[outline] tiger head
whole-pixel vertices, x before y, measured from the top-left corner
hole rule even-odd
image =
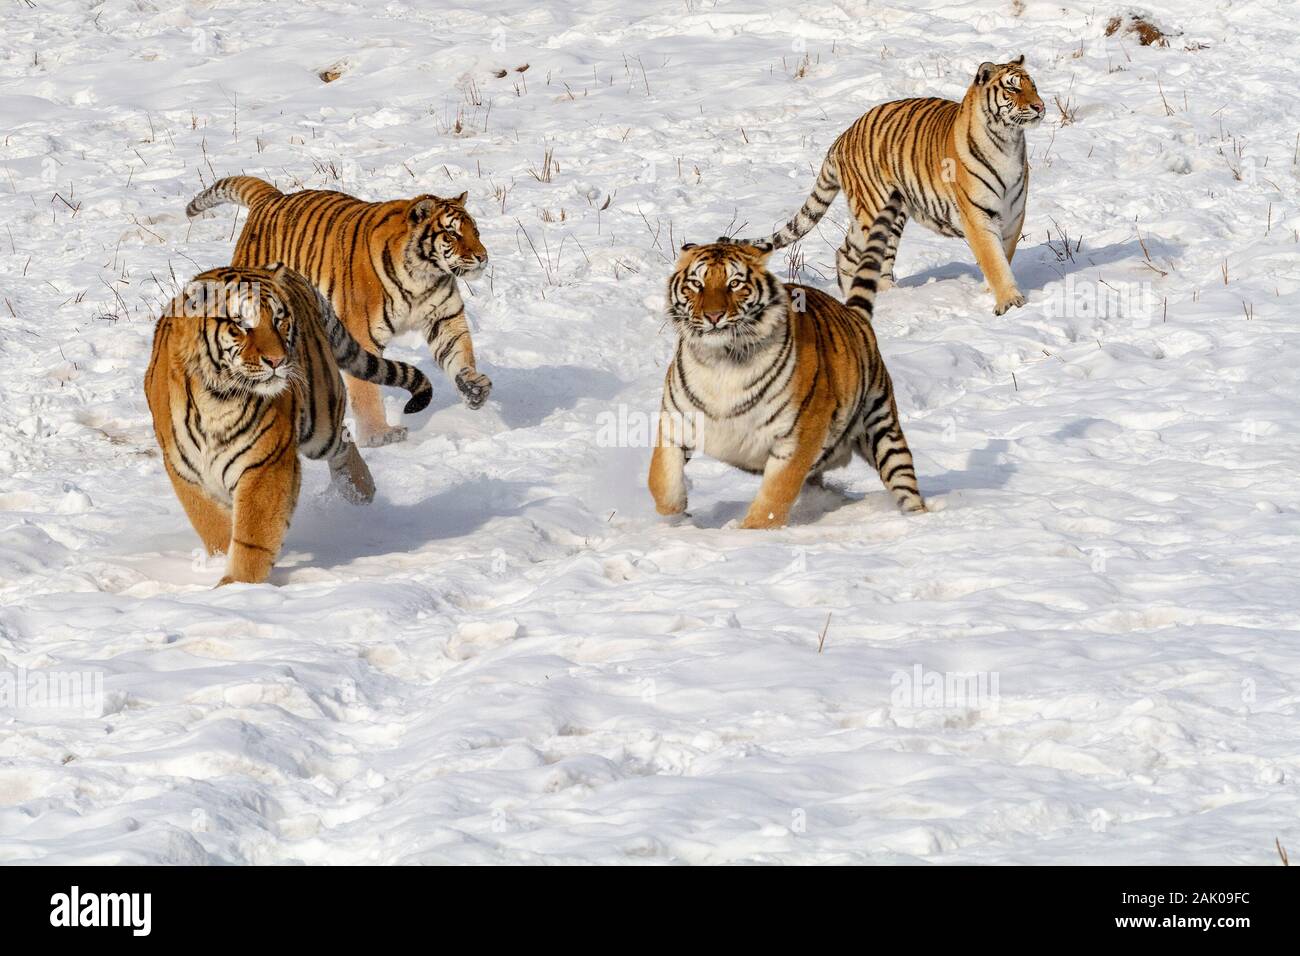
[[[285,284],[288,270],[278,263],[266,269],[225,270],[198,277],[187,285],[183,296],[185,315],[202,321],[202,344],[194,350],[193,358],[206,385],[219,394],[248,393],[275,398],[301,377],[295,349],[297,324],[288,303],[293,297]]]
[[[1023,68],[1024,54],[1007,63],[999,64],[984,61],[978,69],[972,92],[979,96],[986,116],[991,122],[1018,128],[1030,127],[1041,122],[1045,113],[1045,106],[1028,72]]]
[[[782,283],[766,270],[765,263],[771,251],[744,243],[731,242],[724,237],[717,242],[704,245],[686,244],[669,280],[667,313],[682,339],[700,350],[722,350],[739,357],[771,338],[788,315],[789,297]]]
[[[479,276],[486,266],[488,255],[480,240],[475,222],[464,206],[467,193],[449,199],[426,194],[412,200],[407,213],[407,231],[404,257],[408,272],[413,275],[427,275],[431,272],[450,274],[467,279]]]

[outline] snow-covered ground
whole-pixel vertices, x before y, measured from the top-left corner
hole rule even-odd
[[[1300,210],[1296,208],[1300,24],[1289,2],[1153,3],[1169,47],[1103,34],[1119,3],[670,0],[339,2],[18,0],[6,5],[0,36],[0,694],[0,862],[1073,862],[1276,863],[1273,840],[1299,845],[1300,439],[1294,426],[1300,373]],[[832,138],[873,103],[922,93],[959,97],[981,61],[1024,55],[1050,111],[1029,137],[1033,185],[1016,273],[1029,305],[997,318],[966,245],[909,227],[876,324],[932,513],[904,518],[860,462],[804,496],[785,531],[736,530],[757,480],[706,460],[692,463],[692,518],[674,527],[657,519],[644,484],[650,422],[673,341],[661,315],[663,283],[680,242],[770,228],[801,204]],[[481,365],[496,384],[487,409],[464,409],[415,337],[393,350],[435,376],[436,398],[404,444],[367,451],[380,494],[368,509],[325,497],[326,468],[312,463],[273,585],[213,588],[222,565],[193,557],[198,543],[162,472],[140,387],[157,307],[191,274],[229,260],[235,212],[187,223],[184,203],[216,176],[245,171],[294,187],[338,187],[367,198],[466,190],[494,265],[467,296]],[[843,201],[796,255],[804,280],[829,290]],[[90,716],[37,700],[32,687],[85,679]]]

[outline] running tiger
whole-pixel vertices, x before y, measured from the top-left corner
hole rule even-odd
[[[752,241],[758,248],[781,248],[806,235],[817,223],[842,188],[853,220],[836,259],[840,285],[846,294],[867,247],[865,236],[892,192],[899,191],[905,201],[889,226],[889,240],[881,263],[882,291],[892,283],[896,248],[909,216],[943,236],[965,237],[996,299],[995,315],[1025,304],[1010,267],[1024,219],[1029,174],[1023,131],[1041,121],[1046,110],[1020,56],[1006,64],[983,63],[961,103],[939,98],[906,99],[882,104],[865,113],[834,142],[825,158],[813,192],[793,219],[767,239]]]
[[[492,390],[489,378],[478,372],[457,278],[474,278],[482,273],[488,257],[464,203],[467,193],[450,199],[428,195],[371,204],[336,191],[314,190],[285,194],[259,178],[238,176],[222,179],[194,198],[186,209],[190,218],[225,202],[248,207],[248,216],[231,261],[235,266],[251,266],[278,260],[303,273],[326,296],[353,336],[368,350],[380,354],[395,334],[414,328],[423,333],[436,361],[459,390],[468,407],[478,409]],[[349,375],[348,384],[360,445],[375,446],[406,439],[407,428],[387,425],[379,389],[373,384]]]
[[[433,393],[428,379],[414,367],[366,353],[346,330],[322,295],[302,276],[279,263],[265,268],[222,268],[199,274],[170,304],[156,325],[151,358],[145,377],[145,392],[166,470],[181,503],[209,554],[228,552],[228,571],[219,584],[265,581],[278,554],[298,497],[300,478],[299,450],[309,458],[328,460],[334,487],[355,503],[370,502],[375,491],[371,473],[343,429],[345,394],[340,367],[359,379],[412,392],[404,411],[411,414],[427,406]]]
[[[816,289],[779,282],[764,266],[770,251],[726,241],[700,246],[685,245],[668,287],[668,315],[681,337],[665,380],[658,439],[650,465],[649,486],[660,515],[682,514],[688,504],[684,468],[692,453],[698,450],[741,469],[763,475],[762,485],[741,526],[745,528],[781,527],[806,480],[819,480],[821,472],[847,465],[854,451],[873,466],[903,512],[925,511],[909,449],[900,425],[890,378],[878,350],[871,323],[880,259],[889,241],[890,225],[903,203],[896,193],[867,232],[863,262],[852,281],[846,306]]]

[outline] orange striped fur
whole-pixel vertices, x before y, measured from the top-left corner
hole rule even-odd
[[[836,258],[840,283],[845,294],[867,250],[866,235],[893,192],[902,195],[903,205],[889,225],[890,238],[880,263],[883,289],[891,284],[898,241],[909,217],[944,236],[965,237],[996,299],[995,314],[1025,304],[1010,268],[1024,221],[1029,175],[1023,131],[1041,121],[1045,107],[1020,57],[1005,64],[983,63],[961,103],[938,98],[916,98],[885,103],[868,111],[837,139],[826,156],[813,191],[796,216],[769,238],[750,241],[760,248],[782,248],[807,234],[819,221],[842,188],[851,214],[851,224]]]
[[[192,200],[186,211],[191,217],[222,202],[246,206],[249,213],[231,261],[236,265],[251,266],[278,260],[306,275],[331,303],[351,333],[368,351],[380,354],[394,335],[412,328],[423,332],[435,359],[471,408],[480,408],[490,394],[491,380],[479,373],[457,279],[475,277],[483,271],[488,258],[474,221],[464,206],[465,194],[449,199],[428,195],[371,204],[339,192],[314,190],[287,194],[255,177],[239,176],[220,180]],[[405,439],[408,430],[387,424],[379,391],[372,383],[348,376],[348,391],[356,418],[359,443],[372,446]]]
[[[169,305],[157,324],[144,387],[164,465],[177,495],[208,553],[227,552],[228,568],[220,583],[266,581],[294,511],[300,484],[299,453],[328,461],[335,486],[353,502],[369,502],[375,491],[370,472],[343,428],[345,393],[340,368],[377,385],[401,386],[413,394],[405,410],[414,413],[427,405],[433,392],[425,375],[409,365],[384,360],[361,349],[317,290],[302,276],[277,263],[264,269],[227,267],[199,274]]]
[[[851,285],[847,306],[814,288],[783,284],[764,268],[768,252],[747,245],[725,242],[685,247],[669,282],[668,313],[680,336],[665,382],[659,434],[650,469],[649,486],[660,514],[680,514],[687,506],[685,464],[698,451],[764,477],[743,524],[746,529],[783,526],[804,483],[848,463],[855,452],[874,468],[903,511],[924,511],[911,454],[899,422],[891,380],[878,350],[871,323],[879,263],[900,200],[896,195],[867,233],[867,248],[875,253],[875,266],[863,266]]]

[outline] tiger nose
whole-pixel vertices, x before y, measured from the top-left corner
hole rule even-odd
[[[283,365],[286,360],[286,357],[273,358],[269,356],[263,356],[263,361],[272,371]]]
[[[704,312],[703,316],[711,325],[716,327],[725,315],[725,311],[714,311],[712,312]]]
[[[1032,108],[1037,114],[1042,115],[1045,111],[1045,105],[1040,101],[1035,103],[1031,104]]]

